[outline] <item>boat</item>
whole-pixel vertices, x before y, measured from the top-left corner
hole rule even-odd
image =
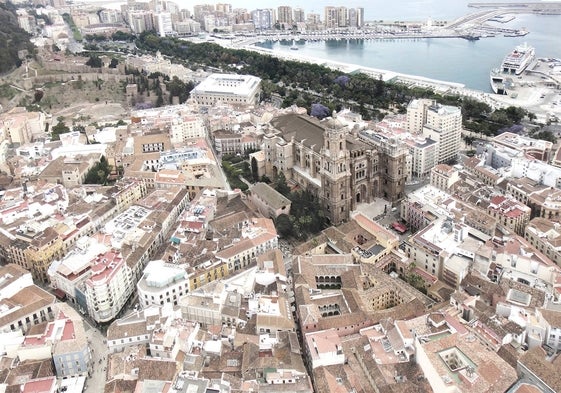
[[[480,36],[473,34],[468,34],[464,35],[461,35],[460,37],[469,41],[476,41],[480,39]]]
[[[508,94],[508,91],[513,89],[514,84],[511,77],[514,75],[518,76],[523,73],[526,69],[535,59],[535,49],[525,43],[523,45],[519,45],[504,58],[500,68],[491,70],[490,75],[490,82],[492,89],[495,94]]]
[[[510,33],[506,33],[505,32],[504,37],[519,37],[527,35],[529,32],[528,30],[524,29],[518,29],[520,30],[516,30]]]
[[[490,73],[490,82],[492,90],[496,94],[504,95],[508,95],[509,90],[512,90],[514,86],[513,80],[506,74],[502,73],[500,69],[493,69]]]
[[[292,47],[291,45],[290,50],[299,50],[298,45],[297,47],[296,42],[293,38]]]

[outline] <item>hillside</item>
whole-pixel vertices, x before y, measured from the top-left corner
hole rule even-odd
[[[20,65],[21,61],[18,57],[18,50],[27,49],[31,55],[34,51],[34,45],[29,41],[30,35],[18,26],[15,9],[11,4],[0,3],[0,74],[3,74]]]

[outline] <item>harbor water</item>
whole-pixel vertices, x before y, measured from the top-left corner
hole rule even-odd
[[[506,37],[500,36],[485,38],[475,41],[470,41],[460,38],[420,38],[416,39],[340,40],[297,42],[298,53],[310,57],[354,64],[366,67],[388,70],[411,75],[416,75],[438,80],[462,83],[469,88],[490,92],[489,79],[490,70],[499,66],[505,55],[516,46],[525,42],[536,48],[536,57],[561,58],[561,46],[558,41],[561,36],[561,16],[551,15],[535,15],[517,14],[515,19],[505,24],[504,27],[525,28],[531,32],[524,37]],[[282,51],[289,51],[293,42],[262,42],[258,45],[270,49]],[[474,9],[465,9],[470,12]]]

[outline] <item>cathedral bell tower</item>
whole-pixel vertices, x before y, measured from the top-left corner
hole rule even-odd
[[[325,209],[332,224],[336,225],[348,219],[349,217],[352,199],[351,185],[350,156],[346,146],[346,137],[348,133],[348,129],[338,120],[331,118],[326,118],[321,123],[324,129],[324,145],[321,150],[322,156],[322,164],[321,179],[322,185],[320,193],[320,202]]]

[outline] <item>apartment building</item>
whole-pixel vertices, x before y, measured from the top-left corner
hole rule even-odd
[[[429,138],[417,138],[413,139],[407,139],[403,142],[408,146],[410,155],[412,159],[411,172],[412,178],[419,179],[423,179],[429,177],[431,171],[437,163],[439,147],[437,142]]]
[[[530,221],[525,229],[524,237],[530,244],[558,265],[561,266],[561,225],[548,219],[540,217],[535,217]]]
[[[530,220],[531,213],[531,209],[527,206],[519,202],[513,198],[509,198],[499,195],[495,195],[490,200],[487,209],[487,213],[498,219],[498,225],[502,226],[502,227],[512,231],[519,235],[523,236],[526,228]]]
[[[111,250],[97,256],[91,263],[91,268],[92,274],[85,282],[82,290],[87,302],[88,313],[96,322],[101,323],[110,321],[115,318],[121,309],[134,291],[133,274],[130,268],[123,259],[120,252],[116,250]]]
[[[52,320],[54,316],[53,310],[55,302],[55,297],[51,294],[33,284],[32,276],[30,272],[14,264],[9,264],[4,266],[0,266],[0,309],[2,312],[0,315],[0,332],[19,331],[27,332],[33,326]]]
[[[459,173],[458,171],[448,165],[444,164],[438,164],[431,169],[430,174],[430,185],[436,188],[446,192],[450,192],[453,185],[460,180]]]
[[[161,260],[155,260],[149,262],[146,267],[141,278],[136,285],[140,306],[144,308],[154,305],[159,306],[159,305],[170,304],[177,305],[178,300],[189,292],[189,281],[187,271],[182,267],[166,263]]]
[[[426,117],[423,129],[423,135],[437,142],[438,142],[438,163],[446,163],[455,161],[458,157],[458,153],[460,149],[462,124],[462,118],[461,109],[457,107],[438,105],[440,104],[433,104],[427,108]]]
[[[171,144],[179,144],[188,142],[190,139],[199,138],[205,138],[207,135],[206,128],[202,119],[202,118],[196,115],[184,115],[177,119],[174,119],[171,124],[170,137]]]

